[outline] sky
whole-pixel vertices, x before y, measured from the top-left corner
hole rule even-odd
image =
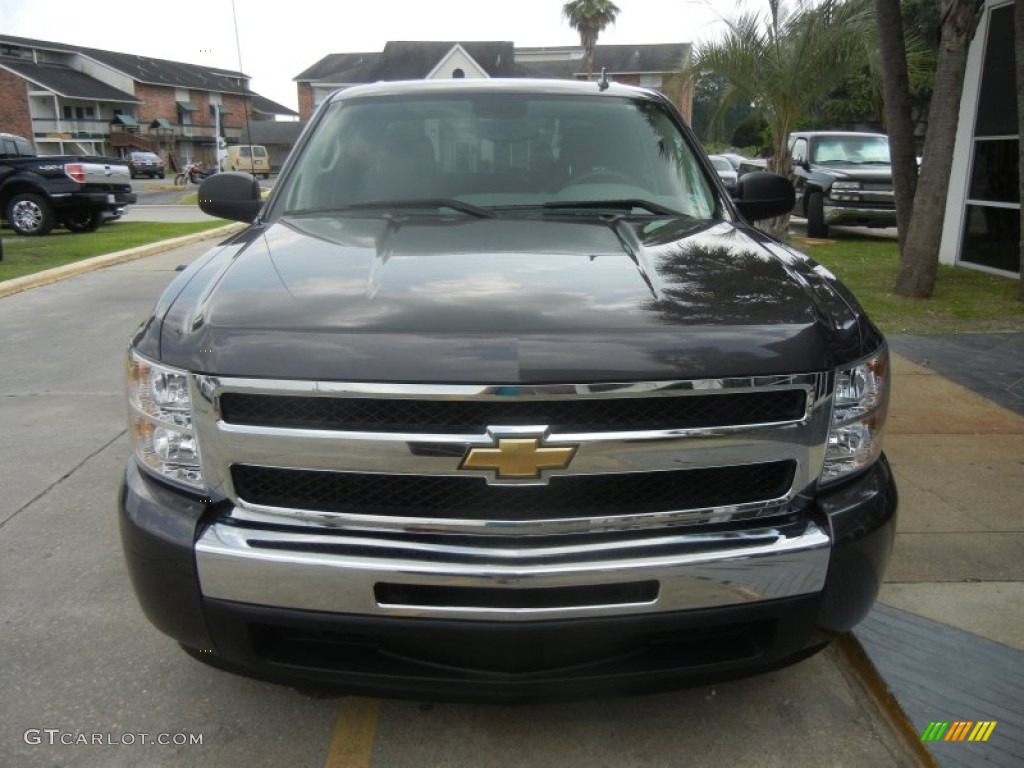
[[[578,45],[579,37],[561,18],[562,0],[391,0],[287,0],[272,3],[265,0],[235,0],[241,63],[236,39],[231,0],[189,0],[143,5],[75,0],[0,0],[0,33],[242,71],[251,76],[251,89],[292,109],[298,108],[294,77],[329,53],[380,51],[388,40],[508,40],[519,46]],[[696,42],[720,35],[722,18],[738,14],[740,0],[615,0],[621,11],[617,23],[603,32],[598,43],[625,44]]]

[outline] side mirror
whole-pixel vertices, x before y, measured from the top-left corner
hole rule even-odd
[[[211,216],[248,223],[254,219],[262,206],[261,191],[258,183],[251,174],[235,173],[217,173],[204,180],[199,187],[198,202],[200,209]]]
[[[793,184],[783,176],[770,172],[758,171],[745,174],[738,179],[734,197],[734,201],[741,214],[751,222],[775,217],[791,212],[795,205],[795,190]]]

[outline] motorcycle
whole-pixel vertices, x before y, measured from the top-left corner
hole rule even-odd
[[[198,184],[203,180],[216,173],[216,170],[204,171],[198,162],[192,162],[185,167],[175,178],[175,186],[184,186],[188,183],[194,184]]]

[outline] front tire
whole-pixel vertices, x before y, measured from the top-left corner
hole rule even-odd
[[[180,173],[176,175],[174,182],[175,186],[186,186],[186,179],[184,174]]]
[[[32,193],[20,193],[11,198],[7,206],[6,217],[11,228],[18,234],[26,236],[42,236],[48,234],[56,224],[56,219],[53,211],[48,203],[42,196]]]
[[[816,238],[827,238],[829,233],[829,228],[824,219],[823,193],[819,192],[812,192],[808,194],[806,215],[807,219],[807,233],[809,237]]]

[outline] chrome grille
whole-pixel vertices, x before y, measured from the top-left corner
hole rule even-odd
[[[550,518],[587,518],[739,505],[784,497],[792,485],[796,462],[787,461],[762,464],[659,472],[569,476],[556,476],[545,486],[490,485],[482,478],[331,472],[235,465],[232,469],[233,486],[241,500],[264,506],[366,515],[520,521]]]
[[[344,398],[226,393],[220,400],[223,421],[243,425],[341,431],[390,431],[419,433],[481,434],[491,425],[515,426],[544,424],[553,432],[681,429],[766,424],[799,420],[806,414],[807,394],[802,389],[759,392],[717,393],[696,397],[606,398],[571,400],[533,400],[497,399],[486,401],[389,399],[360,397]]]
[[[548,385],[399,385],[193,377],[195,425],[203,459],[203,473],[213,493],[235,502],[229,516],[234,521],[358,531],[429,531],[494,536],[577,534],[728,522],[789,514],[792,500],[814,483],[821,466],[828,426],[831,378],[826,372],[785,376],[657,382]],[[517,430],[549,444],[578,446],[568,468],[542,471],[538,478],[505,480],[488,471],[462,468],[463,459],[471,448],[493,448],[498,434],[519,434]]]

